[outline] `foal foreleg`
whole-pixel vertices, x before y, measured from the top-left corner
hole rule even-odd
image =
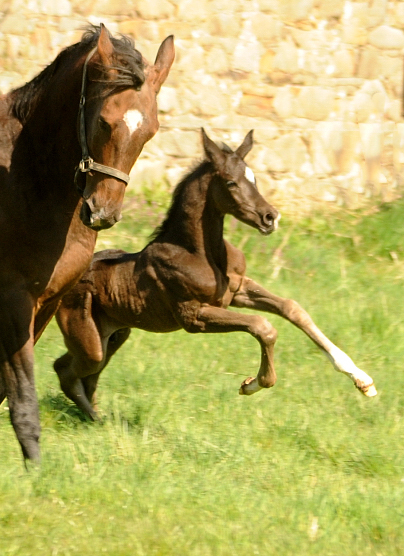
[[[249,278],[245,277],[242,281],[240,288],[235,294],[231,303],[234,307],[245,307],[276,314],[288,320],[301,330],[324,352],[331,362],[336,370],[345,374],[352,380],[357,388],[365,395],[369,397],[375,396],[377,392],[371,377],[355,365],[349,356],[331,342],[315,324],[308,313],[294,300],[279,297],[271,293]]]
[[[258,391],[263,388],[270,388],[276,383],[276,374],[273,361],[274,345],[276,341],[277,332],[273,326],[263,317],[256,315],[246,315],[213,306],[203,305],[198,312],[197,321],[189,331],[193,332],[220,333],[226,332],[241,331],[251,334],[259,343],[261,347],[261,361],[259,371],[255,378],[249,378],[244,381],[240,390],[240,394],[250,395]]]

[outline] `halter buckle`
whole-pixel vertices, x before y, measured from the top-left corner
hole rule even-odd
[[[93,163],[93,159],[90,157],[86,157],[88,158],[82,159],[79,163],[79,168],[81,172],[87,172],[91,171]]]

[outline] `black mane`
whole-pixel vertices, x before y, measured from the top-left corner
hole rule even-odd
[[[60,52],[56,59],[51,63],[39,74],[23,86],[12,91],[12,115],[25,124],[60,68],[64,65],[74,65],[75,61],[96,46],[101,30],[101,26],[90,26],[85,31],[80,42],[69,46]],[[105,79],[106,94],[110,94],[118,89],[134,88],[139,90],[145,80],[143,59],[141,53],[135,49],[134,40],[124,35],[116,38],[108,34],[114,47],[114,65],[109,68],[117,71],[117,76],[113,81]]]
[[[179,207],[182,207],[182,198],[185,190],[190,183],[196,180],[198,180],[212,169],[212,163],[206,160],[201,162],[198,166],[183,178],[176,186],[173,193],[171,203],[164,220],[154,231],[150,236],[150,240],[154,240],[161,234],[165,233],[171,225],[173,220],[179,221],[178,211]]]

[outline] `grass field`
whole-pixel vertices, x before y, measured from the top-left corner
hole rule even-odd
[[[374,379],[380,395],[370,400],[359,394],[348,378],[335,372],[328,361],[302,333],[277,317],[269,317],[279,332],[276,353],[278,382],[274,388],[251,397],[238,396],[239,385],[245,377],[256,374],[260,355],[258,343],[245,333],[191,336],[183,332],[161,335],[135,331],[101,376],[99,389],[100,423],[89,423],[61,393],[51,364],[65,349],[56,325],[52,322],[36,347],[36,375],[42,426],[42,466],[26,474],[5,404],[0,407],[0,556],[62,556],[106,554],[113,556],[315,556],[402,556],[404,548],[404,377],[402,373],[404,357],[404,200],[372,211],[352,213],[344,211],[297,220],[284,215],[279,232],[268,238],[230,219],[227,224],[227,238],[246,252],[249,275],[275,293],[298,300],[327,335]],[[145,202],[142,206],[129,205],[122,223],[100,236],[98,247],[115,246],[130,250],[141,249],[158,220],[162,206]]]

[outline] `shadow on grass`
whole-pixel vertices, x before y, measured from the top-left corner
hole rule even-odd
[[[142,431],[144,426],[144,415],[148,414],[144,407],[135,404],[130,407],[121,408],[116,404],[109,408],[105,414],[99,413],[99,419],[94,422],[88,417],[72,402],[61,393],[54,395],[48,393],[39,400],[41,415],[48,414],[56,426],[61,425],[67,425],[73,427],[81,426],[84,424],[101,426],[107,422],[124,426],[126,430]]]
[[[65,397],[61,392],[56,395],[53,395],[49,393],[42,397],[39,402],[40,407],[40,411],[51,414],[55,422],[66,424],[66,423],[74,425],[80,423],[94,423],[87,416],[83,414],[79,408]]]

